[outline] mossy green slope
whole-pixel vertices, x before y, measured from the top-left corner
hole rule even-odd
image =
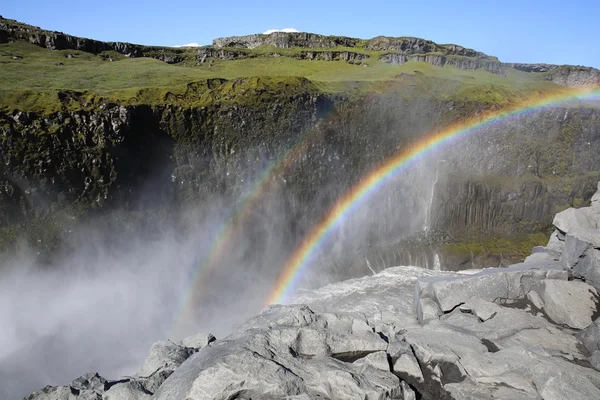
[[[211,62],[194,65],[183,63],[171,65],[152,58],[129,58],[115,54],[95,54],[71,50],[50,50],[22,41],[0,45],[0,106],[8,111],[18,110],[45,112],[56,111],[64,106],[59,98],[59,92],[74,91],[84,94],[84,104],[111,102],[127,104],[178,104],[178,99],[186,93],[189,83],[217,78],[230,80],[242,77],[291,77],[289,79],[305,78],[311,81],[324,93],[350,93],[380,92],[392,85],[420,86],[421,90],[437,97],[459,100],[469,100],[500,105],[536,91],[542,92],[564,90],[559,86],[543,80],[534,79],[527,73],[510,70],[504,77],[481,70],[462,70],[451,67],[438,67],[424,63],[410,62],[400,66],[383,63],[372,57],[358,65],[340,61],[300,60],[289,57],[255,57],[233,60],[215,59]]]

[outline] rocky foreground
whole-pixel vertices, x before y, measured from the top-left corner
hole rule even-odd
[[[218,341],[210,334],[200,334],[180,342],[162,341],[152,345],[149,357],[136,375],[115,381],[107,380],[97,374],[87,374],[62,387],[49,386],[25,398],[29,400],[96,399],[112,400],[153,398],[161,399],[486,399],[600,399],[600,321],[598,317],[600,282],[600,191],[593,196],[590,207],[566,210],[556,215],[554,222],[556,229],[547,246],[536,248],[524,262],[510,267],[458,273],[437,272],[413,267],[389,268],[373,276],[342,282],[297,295],[293,305],[272,305],[226,338]]]

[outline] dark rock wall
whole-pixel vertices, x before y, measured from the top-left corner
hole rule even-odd
[[[145,209],[166,204],[196,203],[219,197],[238,198],[266,168],[282,157],[289,159],[270,179],[289,221],[289,235],[292,242],[318,221],[335,201],[370,170],[435,128],[457,118],[457,109],[478,107],[430,100],[408,101],[400,95],[371,96],[351,103],[322,95],[310,89],[298,89],[280,97],[266,93],[260,101],[243,103],[216,102],[202,107],[162,106],[108,106],[92,111],[65,111],[46,116],[18,112],[0,115],[0,167],[2,195],[0,223],[4,226],[27,219],[44,217],[73,204],[86,210]],[[597,155],[600,150],[600,111],[592,108],[574,109],[555,108],[486,127],[437,153],[420,165],[400,175],[396,184],[382,188],[363,223],[364,234],[354,237],[353,246],[377,246],[421,230],[427,223],[430,230],[452,233],[456,237],[476,231],[504,234],[543,232],[550,224],[552,214],[569,205],[583,205],[594,191],[600,169]],[[209,84],[223,85],[226,81]]]

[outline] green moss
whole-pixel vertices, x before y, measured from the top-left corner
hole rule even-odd
[[[497,237],[484,233],[477,235],[467,235],[461,242],[455,243],[446,243],[441,246],[442,251],[447,252],[449,255],[457,257],[465,257],[482,255],[491,256],[498,256],[504,259],[511,260],[515,262],[521,260],[530,255],[533,247],[538,246],[544,246],[548,242],[549,234],[541,232],[529,234],[519,234],[511,236],[501,236]]]

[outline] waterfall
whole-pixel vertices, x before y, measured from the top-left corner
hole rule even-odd
[[[426,214],[424,230],[426,237],[429,230],[431,222],[430,220],[433,206],[435,190],[436,185],[438,181],[438,176],[439,170],[437,162],[436,164],[435,175],[435,179],[432,185],[432,187],[430,199],[429,204],[426,211]]]
[[[433,270],[437,271],[441,271],[441,264],[439,256],[437,252],[436,253],[435,251],[434,256]]]
[[[374,275],[377,273],[373,270],[369,261],[366,256],[365,258],[366,264],[368,268],[372,273]]]

